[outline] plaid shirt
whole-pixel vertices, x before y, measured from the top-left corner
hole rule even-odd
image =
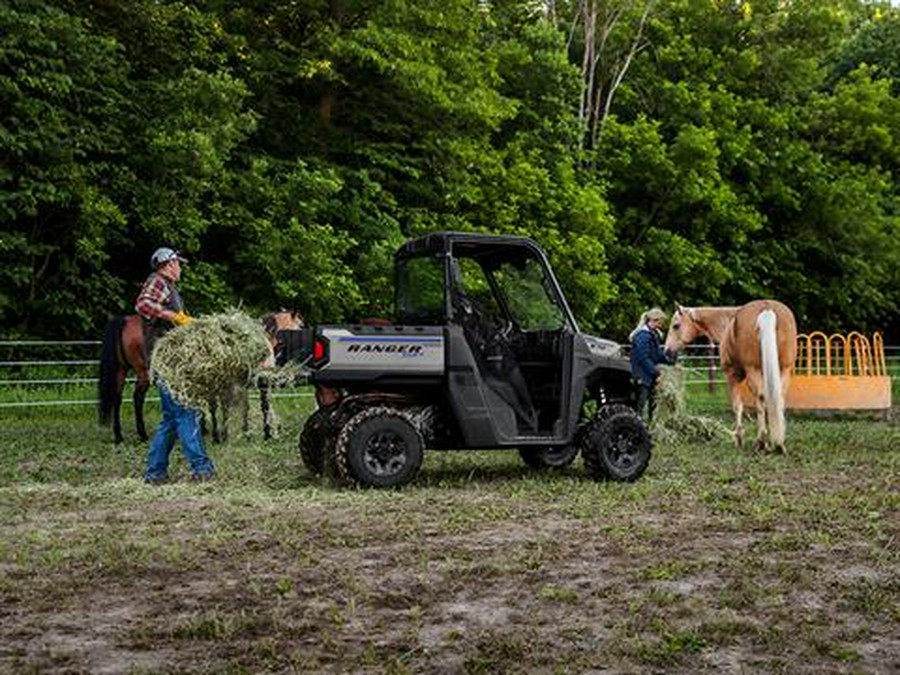
[[[163,311],[168,310],[179,311],[181,303],[173,284],[158,273],[153,273],[146,280],[136,300],[135,308],[138,314],[149,320],[158,319]]]

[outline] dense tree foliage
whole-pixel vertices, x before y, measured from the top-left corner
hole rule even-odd
[[[4,335],[81,336],[97,331],[108,315],[128,310],[156,245],[176,245],[192,260],[181,285],[195,313],[240,303],[253,311],[292,305],[313,321],[337,321],[390,312],[393,250],[407,237],[439,228],[532,235],[547,249],[571,303],[584,325],[621,339],[647,304],[732,304],[767,295],[792,304],[804,329],[896,331],[900,322],[900,64],[900,13],[888,3],[857,0],[608,0],[537,2],[522,0],[204,0],[11,0],[0,5],[0,326]]]
[[[892,83],[863,61],[850,70],[829,55],[846,54],[859,32],[893,14],[876,14],[855,30],[867,8],[854,3],[821,1],[714,3],[685,0],[660,4],[649,31],[652,49],[638,59],[614,109],[615,120],[607,125],[595,160],[615,213],[618,231],[610,269],[626,299],[618,306],[628,310],[645,297],[665,302],[675,294],[687,303],[734,304],[753,297],[778,297],[793,305],[802,328],[896,327],[898,266],[897,174],[898,101],[891,92]]]

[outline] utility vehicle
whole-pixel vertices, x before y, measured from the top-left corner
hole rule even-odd
[[[628,362],[615,342],[581,333],[543,251],[531,238],[439,231],[406,242],[395,255],[396,292],[394,320],[372,319],[352,325],[325,325],[281,333],[281,361],[302,360],[316,391],[318,409],[308,418],[300,437],[300,455],[310,471],[364,486],[391,487],[410,482],[420,468],[425,450],[516,449],[525,463],[535,469],[567,466],[580,451],[588,475],[598,479],[633,481],[642,475],[651,457],[651,436],[634,409],[636,397]]]

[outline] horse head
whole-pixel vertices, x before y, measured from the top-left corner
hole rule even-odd
[[[678,353],[686,346],[698,338],[703,333],[696,320],[693,309],[676,305],[676,309],[673,313],[665,342],[665,350],[673,354]]]
[[[276,312],[270,312],[262,317],[261,322],[269,340],[272,352],[271,358],[266,361],[267,365],[274,366],[276,353],[281,349],[278,333],[283,330],[298,330],[304,327],[304,323],[301,315],[296,310],[288,310],[283,308]],[[270,359],[271,364],[268,364]]]

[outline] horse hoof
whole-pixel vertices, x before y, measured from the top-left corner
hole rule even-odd
[[[756,442],[755,449],[757,453],[765,453],[767,449],[767,446],[765,441],[760,440]]]
[[[786,447],[780,444],[775,446],[774,451],[778,454],[784,455],[787,456]]]

